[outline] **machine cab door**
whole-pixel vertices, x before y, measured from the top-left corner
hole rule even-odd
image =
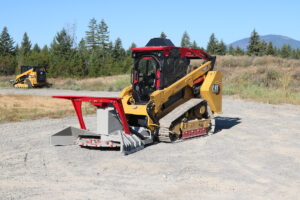
[[[133,84],[133,90],[132,94],[134,99],[136,103],[145,104],[149,101],[151,93],[155,91],[158,85],[159,79],[159,69],[159,63],[157,59],[153,56],[150,56],[146,55],[139,58],[138,57],[135,61],[133,72],[133,81],[132,86]]]

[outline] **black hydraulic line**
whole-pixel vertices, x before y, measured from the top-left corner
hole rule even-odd
[[[216,58],[216,56],[210,56],[209,59],[211,62],[211,70],[213,70],[215,64]]]
[[[151,109],[153,105],[153,101],[150,101],[147,106],[146,109],[147,112],[150,118],[157,126],[154,127],[154,140],[158,140],[159,126],[158,128],[159,124],[159,123],[157,119],[153,116],[152,111]]]
[[[13,85],[15,85],[19,83],[24,81],[27,77],[28,76],[23,75],[25,76],[20,77],[18,81],[14,82]]]
[[[137,136],[143,140],[145,140],[145,138],[142,134],[135,130],[130,127],[129,128],[131,133],[135,134]]]

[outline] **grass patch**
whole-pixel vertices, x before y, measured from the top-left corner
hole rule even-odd
[[[33,120],[45,117],[52,118],[58,118],[75,115],[75,111],[71,102],[66,100],[59,99],[55,99],[50,97],[46,97],[25,95],[4,95],[0,94],[0,123],[7,122],[21,121],[28,120]],[[83,114],[92,114],[96,113],[96,108],[88,103],[82,103],[82,110]]]
[[[0,87],[3,88],[10,88],[12,87],[12,83],[11,85],[10,80],[14,80],[15,78],[15,76],[4,76],[0,77]]]
[[[249,99],[261,102],[274,104],[283,103],[297,104],[300,105],[300,60],[289,59],[285,59],[269,56],[258,57],[244,56],[230,56],[218,56],[215,69],[221,71],[223,75],[223,94],[228,95],[233,95],[245,99]],[[199,61],[193,61],[192,64],[199,65]]]
[[[249,99],[254,100],[260,102],[273,104],[286,103],[295,104],[300,105],[300,93],[285,91],[282,89],[278,89],[270,90],[266,88],[260,86],[254,85],[245,85],[227,84],[227,85],[223,87],[223,94],[228,95],[232,95],[245,99]]]
[[[83,79],[79,80],[71,79],[49,79],[49,81],[48,81],[52,86],[52,88],[61,89],[78,90],[82,90],[103,91],[120,91],[125,87],[130,85],[130,75],[119,75],[117,76],[103,77],[95,78]]]

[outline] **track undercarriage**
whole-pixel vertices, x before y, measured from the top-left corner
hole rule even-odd
[[[194,137],[213,133],[215,126],[215,121],[212,113],[206,101],[202,99],[198,99],[194,98],[196,99],[192,99],[181,105],[168,114],[159,121],[160,125],[159,134],[159,141],[164,142],[171,142],[179,140],[186,139]]]

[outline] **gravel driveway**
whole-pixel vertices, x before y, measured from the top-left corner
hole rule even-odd
[[[226,199],[246,200],[287,199],[299,199],[300,187],[300,106],[288,105],[270,105],[224,97],[223,106],[223,114],[217,117],[218,132],[211,136],[198,138],[172,144],[161,143],[147,147],[143,150],[125,157],[117,151],[103,151],[86,149],[75,146],[67,146],[55,147],[49,145],[49,136],[70,125],[78,126],[77,119],[73,117],[58,119],[44,119],[32,121],[0,124],[0,199],[117,199]],[[10,89],[4,90],[0,88],[0,93],[11,93],[41,95],[80,95],[103,96],[114,96],[118,93],[80,91],[69,91],[48,89],[20,90]],[[95,129],[95,116],[85,116],[88,127]]]

